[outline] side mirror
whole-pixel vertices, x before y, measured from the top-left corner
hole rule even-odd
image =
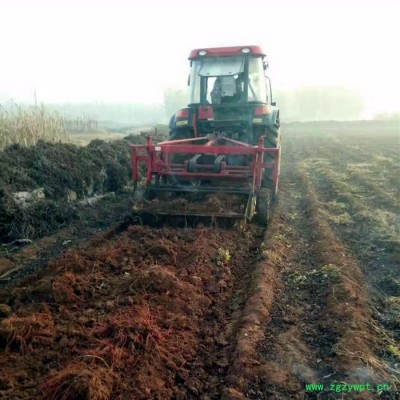
[[[271,102],[271,106],[276,106],[276,102]]]

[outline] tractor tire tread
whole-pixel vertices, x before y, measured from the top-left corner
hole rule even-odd
[[[258,224],[264,227],[268,225],[270,214],[270,206],[272,198],[271,190],[266,188],[260,188],[257,196],[256,205],[256,220]]]

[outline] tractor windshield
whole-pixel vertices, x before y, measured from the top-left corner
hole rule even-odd
[[[192,63],[192,69],[190,78],[189,99],[189,104],[195,104],[199,103],[214,104],[241,102],[267,102],[266,88],[263,64],[261,57],[253,57],[249,59],[248,76],[248,94],[247,99],[243,97],[245,86],[245,57],[241,56],[235,56],[231,57],[213,57],[194,60]]]

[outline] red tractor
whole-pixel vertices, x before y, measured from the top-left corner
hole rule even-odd
[[[233,47],[194,49],[190,54],[191,73],[189,79],[189,103],[187,107],[178,111],[170,120],[168,141],[155,144],[150,137],[146,145],[132,145],[133,182],[139,182],[139,164],[145,164],[147,168],[144,198],[149,200],[143,203],[140,212],[157,214],[244,218],[249,221],[254,218],[264,226],[268,222],[270,206],[277,194],[280,164],[280,127],[279,110],[273,102],[269,78],[264,74],[268,66],[263,52],[259,46],[237,46]],[[199,207],[200,200],[220,194],[225,198],[242,198],[242,207],[232,209],[232,202],[228,201],[225,207],[216,209]],[[182,209],[161,210],[158,202],[150,202],[155,198],[165,198],[166,192],[174,198],[187,198]],[[190,200],[196,205],[189,207]]]

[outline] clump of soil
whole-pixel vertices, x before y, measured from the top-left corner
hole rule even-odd
[[[0,304],[0,318],[4,318],[9,316],[10,315],[12,311],[10,307],[6,304]]]
[[[158,196],[151,200],[145,200],[135,205],[135,209],[142,211],[155,212],[169,210],[173,213],[190,214],[190,213],[197,214],[201,213],[208,214],[222,214],[226,215],[235,214],[244,215],[247,202],[247,196],[234,195],[230,194],[220,193],[206,195],[186,193],[180,193],[178,197],[170,196],[166,194]]]
[[[114,373],[108,368],[93,366],[83,363],[72,363],[62,370],[50,376],[45,383],[45,389],[49,394],[49,400],[56,400],[81,399],[94,400],[107,400],[111,397],[114,378]]]
[[[34,351],[35,345],[42,345],[51,342],[54,337],[54,322],[51,314],[38,312],[27,316],[20,316],[12,315],[0,322],[0,347],[5,349],[6,352],[11,351],[16,351],[22,354],[26,354]]]

